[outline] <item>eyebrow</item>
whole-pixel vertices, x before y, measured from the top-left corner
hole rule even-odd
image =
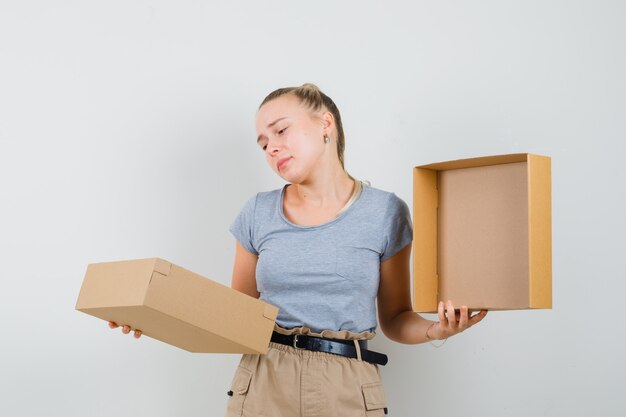
[[[286,119],[286,117],[282,117],[275,120],[267,125],[267,128],[270,128],[280,121]],[[259,135],[257,139],[257,143],[265,136],[263,135]]]

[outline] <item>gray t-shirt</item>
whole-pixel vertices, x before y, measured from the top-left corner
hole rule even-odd
[[[315,226],[299,226],[287,220],[281,207],[285,188],[259,193],[248,201],[231,226],[230,231],[245,249],[257,256],[256,281],[261,300],[279,307],[277,324],[284,328],[307,326],[314,332],[347,330],[355,332],[374,331],[377,325],[375,300],[377,295],[380,276],[380,263],[394,255],[412,241],[412,229],[410,213],[407,204],[395,194],[364,185],[361,195],[347,210],[338,217],[324,224]]]

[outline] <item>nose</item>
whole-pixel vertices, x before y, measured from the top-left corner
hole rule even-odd
[[[270,139],[267,144],[266,151],[268,155],[273,156],[277,154],[280,150],[280,142],[274,139]]]

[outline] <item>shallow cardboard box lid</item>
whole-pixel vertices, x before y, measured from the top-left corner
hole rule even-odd
[[[143,334],[192,352],[219,353],[266,353],[271,335],[278,312],[278,308],[201,276],[160,258],[143,259],[89,264],[75,309],[105,320],[129,325],[134,329],[140,329]]]
[[[438,300],[452,299],[456,307],[464,304],[473,309],[506,309],[551,308],[551,183],[550,158],[531,154],[510,154],[451,161],[414,167],[414,307],[417,312],[436,312]]]

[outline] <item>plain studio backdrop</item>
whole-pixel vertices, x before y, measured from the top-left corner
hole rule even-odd
[[[429,344],[408,346],[390,342],[380,331],[373,348],[388,353],[391,363],[381,368],[391,416],[625,416],[626,410],[625,254],[626,28],[626,7],[623,1],[286,1],[0,1],[0,267],[0,416],[222,416],[238,355],[192,354],[146,337],[139,340],[108,329],[106,322],[73,310],[88,263],[159,256],[229,286],[235,242],[227,229],[244,202],[256,192],[280,187],[284,182],[271,171],[255,141],[254,113],[263,97],[275,88],[313,82],[335,100],[342,113],[347,137],[346,166],[350,174],[396,194],[412,205],[412,166],[481,155],[529,152],[553,157],[553,310],[491,312],[484,322],[437,348]]]

